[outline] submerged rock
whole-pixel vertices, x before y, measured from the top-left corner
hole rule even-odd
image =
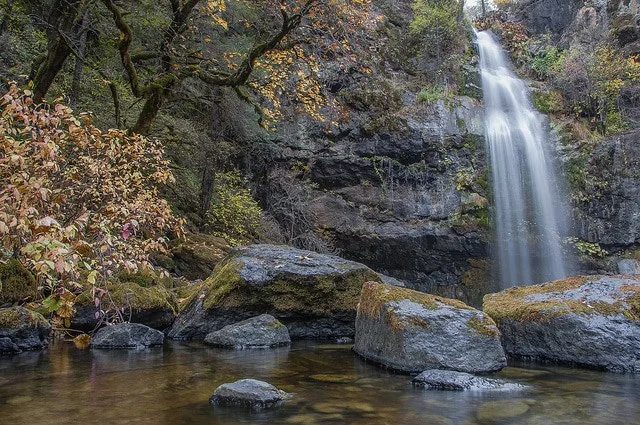
[[[411,381],[414,385],[430,389],[455,391],[472,390],[512,390],[525,388],[518,384],[508,383],[504,381],[500,380],[478,377],[468,373],[455,371],[437,370],[436,369],[423,371]]]
[[[210,399],[210,403],[215,406],[226,406],[245,407],[255,409],[265,409],[275,407],[283,400],[288,397],[287,393],[278,389],[269,383],[252,379],[244,379],[231,383],[226,383],[219,386],[214,392]]]
[[[213,273],[185,305],[169,331],[168,336],[175,339],[203,339],[209,333],[242,320],[265,313],[271,314],[287,326],[292,339],[333,339],[354,334],[356,308],[363,283],[371,280],[380,281],[379,275],[364,265],[333,256],[283,246],[263,245],[254,245],[238,249],[228,258],[218,265]]]
[[[502,334],[502,342],[507,354],[516,357],[580,365],[614,371],[640,373],[640,278],[628,276],[578,276],[538,285],[511,288],[498,293],[484,296],[484,311],[495,320]]]
[[[515,418],[528,412],[530,408],[529,400],[515,399],[508,399],[506,400],[500,400],[485,402],[479,406],[476,414],[477,418],[481,423],[492,424],[497,422],[509,420]]]
[[[354,350],[365,358],[399,371],[411,373],[436,368],[476,373],[497,371],[506,366],[506,358],[500,343],[499,332],[494,323],[487,315],[457,300],[448,299],[405,289],[368,281],[363,288],[356,321],[356,333]]]
[[[109,285],[109,293],[110,297],[118,307],[123,307],[131,310],[131,320],[158,330],[164,330],[171,325],[175,317],[174,301],[171,292],[161,285],[156,285],[149,287],[143,287],[133,282],[117,282]],[[79,295],[75,301],[76,312],[71,321],[71,328],[86,331],[90,331],[96,328],[99,319],[96,319],[96,313],[100,308],[96,307],[90,289]]]
[[[123,323],[102,328],[93,337],[91,344],[92,348],[143,348],[162,345],[164,340],[164,333],[144,325],[135,323]]]
[[[219,330],[208,334],[205,339],[205,343],[216,346],[244,348],[245,347],[274,347],[288,344],[291,342],[288,330],[282,323],[272,316],[267,314],[263,314],[231,325],[228,325]]]
[[[0,309],[0,355],[7,354],[16,354],[23,351],[40,350],[48,346],[51,327],[47,320],[40,314],[21,307],[12,307]]]

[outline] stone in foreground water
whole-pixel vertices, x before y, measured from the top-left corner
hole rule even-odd
[[[228,325],[217,331],[209,333],[205,339],[205,343],[216,346],[234,348],[271,347],[275,347],[289,344],[291,341],[287,327],[271,315],[264,314],[230,325]]]
[[[215,406],[242,407],[258,410],[271,408],[276,406],[282,401],[288,397],[287,393],[266,382],[252,379],[244,379],[231,383],[226,383],[219,386],[214,392],[210,399],[210,403]]]
[[[456,391],[471,390],[515,390],[525,388],[518,384],[509,383],[501,380],[479,377],[473,375],[468,373],[454,371],[438,370],[426,370],[415,377],[412,381],[415,386],[423,387],[427,389]]]

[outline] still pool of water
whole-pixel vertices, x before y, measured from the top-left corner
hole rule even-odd
[[[12,357],[0,357],[0,423],[5,424],[155,424],[381,424],[431,425],[448,424],[640,424],[640,376],[624,375],[567,368],[531,365],[505,368],[498,377],[529,386],[527,390],[452,392],[430,391],[412,387],[410,377],[390,373],[360,359],[346,346],[299,342],[289,347],[270,350],[231,351],[206,347],[195,343],[167,343],[164,348],[139,351],[131,350],[77,350],[68,345],[57,344],[44,353],[27,353]],[[210,407],[208,400],[213,390],[222,383],[248,377],[264,380],[296,395],[276,410],[258,413],[234,409]]]

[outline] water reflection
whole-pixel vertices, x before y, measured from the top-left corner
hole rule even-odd
[[[269,350],[230,351],[205,347],[194,343],[170,343],[163,348],[140,351],[79,351],[67,345],[58,345],[43,353],[29,353],[0,359],[0,417],[5,424],[58,424],[112,422],[120,424],[261,424],[408,424],[627,424],[640,423],[640,377],[564,368],[529,365],[508,368],[497,375],[502,378],[529,386],[527,390],[514,392],[481,391],[456,393],[426,391],[412,387],[409,377],[389,373],[363,361],[343,346],[297,343],[292,346]],[[258,413],[229,409],[214,409],[207,403],[213,389],[221,383],[248,377],[265,380],[296,395],[278,410]]]

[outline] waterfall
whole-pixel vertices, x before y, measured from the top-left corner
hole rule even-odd
[[[567,276],[567,267],[561,239],[566,233],[566,215],[548,148],[549,133],[544,117],[533,108],[528,88],[511,70],[507,56],[489,31],[476,32],[479,51],[485,112],[485,137],[492,178],[492,190],[495,240],[493,245],[494,259],[502,288],[543,282]]]

